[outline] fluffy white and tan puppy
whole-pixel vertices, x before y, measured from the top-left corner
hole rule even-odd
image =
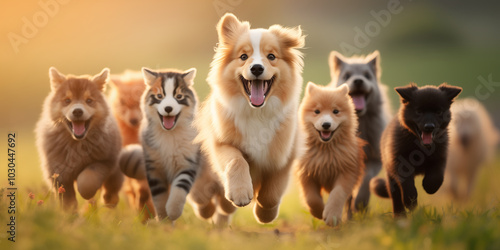
[[[233,14],[227,14],[222,17],[217,26],[219,41],[207,80],[212,90],[208,98],[204,103],[199,118],[195,122],[201,134],[196,138],[202,143],[202,148],[208,156],[209,161],[222,187],[220,193],[200,189],[197,195],[203,195],[217,207],[217,211],[222,217],[230,215],[235,209],[223,204],[230,202],[237,207],[246,206],[255,198],[254,214],[259,223],[269,223],[277,217],[281,199],[287,185],[292,162],[295,156],[295,151],[297,128],[297,113],[302,82],[301,72],[303,65],[302,55],[298,49],[304,46],[304,37],[300,28],[285,28],[276,24],[266,29],[250,29],[249,22],[240,22]]]

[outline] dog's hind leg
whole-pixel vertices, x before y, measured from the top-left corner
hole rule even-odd
[[[288,166],[276,172],[270,173],[263,173],[263,177],[260,190],[257,195],[256,202],[254,209],[254,215],[259,223],[270,223],[278,216],[279,208],[282,196],[286,189],[288,182],[291,164],[290,162]]]
[[[229,201],[226,199],[223,193],[222,193],[216,196],[217,203],[217,206],[216,211],[212,218],[213,218],[214,223],[217,227],[222,228],[228,225],[230,222],[231,215],[235,212],[237,208]]]
[[[195,214],[200,218],[204,219],[208,219],[212,217],[214,213],[216,208],[216,204],[214,202],[214,198],[218,192],[219,188],[217,183],[215,181],[205,177],[202,173],[195,182],[191,191],[188,198],[194,209]]]
[[[321,194],[321,189],[320,185],[313,181],[308,176],[300,177],[300,183],[299,187],[301,192],[301,196],[302,196],[312,216],[319,219],[323,218],[324,203]]]
[[[415,186],[414,182],[414,178],[406,178],[401,184],[401,185],[403,192],[403,198],[404,204],[410,211],[414,209],[417,205],[417,199],[418,195]]]
[[[388,189],[390,190],[389,194],[392,200],[394,217],[406,217],[405,208],[403,203],[402,192],[401,188],[400,183],[388,174]],[[412,176],[408,178],[413,178]]]
[[[65,184],[63,184],[65,191],[62,195],[62,205],[64,209],[65,210],[70,211],[68,210],[72,210],[76,211],[77,205],[76,195],[75,192],[74,187],[72,182],[68,182]],[[61,194],[57,194],[60,196],[61,198]],[[57,193],[58,189],[56,189]]]
[[[366,164],[365,175],[360,186],[357,194],[356,195],[354,203],[354,207],[355,211],[360,211],[365,210],[368,206],[369,201],[370,197],[370,182],[374,176],[375,177],[380,171],[381,167],[381,162],[379,161],[367,161]]]
[[[123,180],[124,180],[124,176],[123,175],[118,167],[116,167],[109,177],[106,180],[103,184],[103,198],[105,206],[111,207],[115,207],[117,204],[119,200],[119,192],[122,186]]]

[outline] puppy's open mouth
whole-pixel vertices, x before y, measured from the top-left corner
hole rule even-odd
[[[431,145],[433,142],[434,137],[433,132],[428,132],[417,130],[418,133],[423,144],[427,146]]]
[[[175,127],[177,120],[180,115],[180,111],[177,115],[173,116],[164,116],[158,113],[162,127],[166,130],[171,130]]]
[[[357,91],[355,92],[353,92],[349,93],[352,99],[354,105],[357,112],[362,111],[366,108],[366,100],[368,96],[368,93]]]
[[[79,140],[84,138],[86,136],[91,119],[89,119],[85,121],[71,121],[67,120],[67,123],[69,128],[72,133],[74,138]]]
[[[249,97],[250,101],[250,104],[254,107],[260,107],[264,105],[265,101],[266,98],[269,93],[275,78],[274,75],[271,79],[267,80],[255,79],[257,80],[248,80],[244,78],[244,77],[240,75],[240,78],[243,85],[246,93]]]
[[[323,131],[317,130],[319,134],[321,140],[325,142],[328,142],[332,138],[335,131],[334,129],[334,131],[324,130]]]

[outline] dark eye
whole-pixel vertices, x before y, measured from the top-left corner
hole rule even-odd
[[[158,99],[162,99],[163,97],[163,95],[161,94],[157,94],[156,96]]]
[[[344,80],[348,80],[351,76],[351,74],[349,73],[345,73],[344,78]]]
[[[315,114],[319,114],[321,112],[319,110],[315,110],[314,112]]]
[[[71,103],[71,99],[70,98],[66,98],[65,100],[64,98],[64,103],[67,104]]]
[[[176,94],[176,99],[180,99],[179,100],[183,98],[183,95],[179,94],[177,96]]]
[[[240,59],[244,61],[248,59],[248,55],[246,54],[242,54],[240,57]]]
[[[86,98],[86,103],[89,104],[90,104],[94,101],[92,99],[88,98],[87,100]]]
[[[417,115],[421,115],[422,113],[422,111],[421,110],[417,110],[415,111]]]
[[[443,113],[443,111],[439,110],[437,110],[436,113],[438,115],[442,115]]]
[[[277,57],[273,54],[268,54],[267,58],[271,61],[275,60],[276,58]]]
[[[369,80],[371,80],[371,75],[367,72],[365,72],[364,75],[365,78]]]
[[[335,109],[334,111],[333,109],[333,114],[338,114],[339,112],[339,110]]]

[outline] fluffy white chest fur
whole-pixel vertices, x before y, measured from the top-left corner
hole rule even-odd
[[[241,143],[239,146],[243,153],[248,157],[250,161],[265,169],[275,165],[284,166],[289,158],[289,153],[292,148],[292,142],[287,145],[280,145],[289,148],[284,150],[287,153],[280,155],[272,155],[271,149],[271,145],[277,134],[281,128],[293,105],[283,106],[279,98],[271,96],[264,107],[257,109],[250,107],[247,100],[243,97],[235,97],[230,100],[227,111],[226,116],[234,121],[234,123],[242,137]]]

